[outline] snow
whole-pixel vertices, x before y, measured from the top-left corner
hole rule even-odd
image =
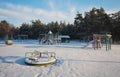
[[[39,44],[38,40],[25,40],[19,41],[15,40],[13,45],[8,46],[3,43],[5,42],[0,42],[0,77],[120,77],[120,45],[112,45],[112,50],[108,51],[105,50],[105,46],[101,49],[95,50],[93,49],[91,44],[90,43],[86,43],[78,41],[72,41],[69,43],[63,43],[60,45],[39,45],[38,42]],[[42,51],[46,51],[55,52],[57,56],[57,60],[55,64],[46,66],[30,66],[25,64],[24,62],[25,52],[32,52],[35,50]]]

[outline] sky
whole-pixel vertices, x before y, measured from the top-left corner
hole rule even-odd
[[[0,0],[0,21],[5,20],[6,20],[11,24],[18,27],[21,26],[22,23],[31,23],[32,20],[38,20],[38,18],[42,22],[46,24],[52,21],[56,21],[60,22],[60,21],[73,24],[72,23],[74,22],[75,15],[76,17],[77,12],[82,13],[83,16],[84,14],[84,12],[89,12],[93,7],[98,8],[102,7],[104,8],[106,13],[108,14],[110,13],[114,13],[120,11],[120,0]]]

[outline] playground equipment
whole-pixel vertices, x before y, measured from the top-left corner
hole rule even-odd
[[[39,45],[40,43],[43,44],[51,45],[55,44],[68,43],[70,42],[70,36],[66,35],[59,35],[59,33],[53,34],[52,31],[50,31],[46,34],[40,34],[39,37]]]
[[[70,36],[66,35],[60,35],[61,41],[63,43],[69,43],[70,41]]]
[[[53,43],[53,35],[52,31],[50,31],[46,34],[40,34],[39,37],[39,45],[41,41],[42,44],[52,45]]]
[[[55,33],[54,35],[52,31],[50,31],[46,34],[40,34],[39,37],[39,45],[40,43],[43,44],[51,45],[56,44],[60,44],[61,40],[61,39],[57,33],[55,36]]]
[[[18,40],[23,40],[28,39],[28,35],[24,35],[22,34],[17,36],[18,38]]]
[[[98,49],[102,47],[102,39],[105,39],[106,49],[106,51],[111,50],[111,45],[112,41],[111,37],[113,36],[110,34],[109,34],[105,33],[107,34],[93,34],[93,38],[94,42],[93,43],[93,47],[94,49]]]
[[[56,44],[61,44],[61,38],[59,34],[56,34],[54,38],[56,39],[54,39],[55,43]]]
[[[39,37],[39,44],[43,44],[46,39],[46,34],[40,34]]]
[[[56,61],[56,56],[55,52],[43,52],[35,51],[33,52],[26,52],[25,55],[25,63],[31,65],[43,65],[54,64]]]
[[[17,34],[16,39],[19,41],[17,42],[24,43],[27,39],[28,41],[28,35],[22,34],[18,35]]]

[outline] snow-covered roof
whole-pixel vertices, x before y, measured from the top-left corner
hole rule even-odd
[[[60,35],[60,38],[70,38],[70,36],[68,35]]]

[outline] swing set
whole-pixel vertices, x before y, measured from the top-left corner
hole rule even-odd
[[[106,51],[111,50],[112,38],[111,39],[112,35],[107,33],[105,34],[93,34],[93,38],[94,42],[93,43],[93,47],[94,49],[98,49],[102,47],[103,46],[102,43],[103,38],[105,40],[106,50]]]

